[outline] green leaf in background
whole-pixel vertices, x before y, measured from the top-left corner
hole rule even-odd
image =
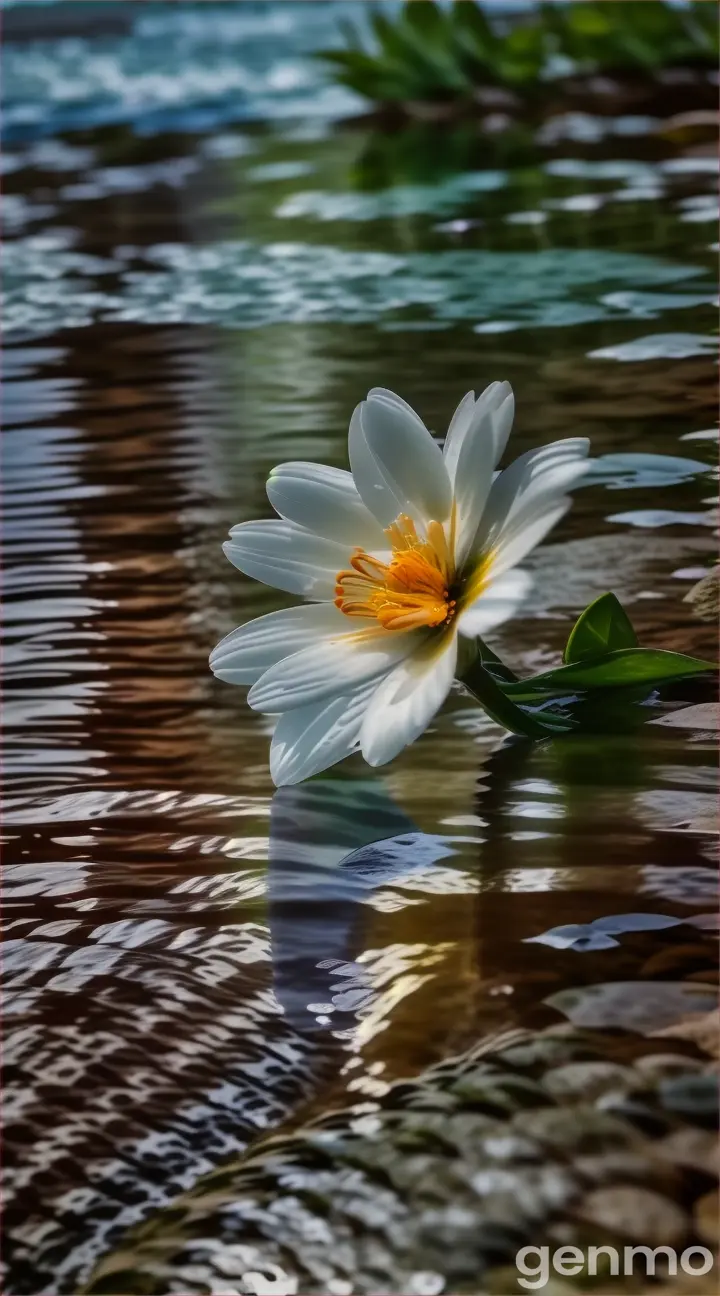
[[[423,49],[445,59],[452,50],[452,26],[447,14],[430,0],[408,0],[397,18],[398,23],[402,25],[408,33],[412,33],[416,42],[421,42]]]
[[[361,49],[323,51],[317,56],[336,68],[334,79],[357,93],[373,98],[380,102],[406,99],[412,97],[417,91],[417,82],[408,79],[403,72],[377,55],[371,55]]]
[[[414,58],[422,66],[430,90],[436,87],[438,92],[462,96],[472,91],[472,85],[455,56],[451,40],[452,32],[447,16],[429,0],[409,0],[397,17],[396,27],[405,45],[407,57],[411,62]]]
[[[541,26],[519,25],[508,33],[500,48],[497,64],[501,79],[512,85],[523,85],[538,81],[546,60],[546,36]]]
[[[535,703],[548,694],[645,684],[652,687],[674,680],[716,670],[714,664],[685,655],[658,649],[628,648],[581,660],[524,680],[503,684],[503,691],[516,702]]]
[[[456,0],[448,13],[448,19],[452,26],[453,41],[460,60],[466,67],[469,73],[474,74],[477,84],[482,84],[488,77],[491,82],[499,79],[493,73],[501,43],[483,11],[476,5],[465,0]]]
[[[563,656],[564,664],[570,664],[620,649],[636,648],[638,644],[637,637],[628,616],[616,596],[610,592],[601,596],[588,606],[578,619],[568,639]]]
[[[486,15],[475,0],[454,0],[450,6],[431,0],[407,0],[390,15],[369,5],[355,7],[369,10],[369,26],[377,48],[366,51],[361,34],[352,26],[341,29],[350,53],[362,55],[367,62],[350,67],[329,56],[339,51],[319,52],[331,66],[335,63],[335,80],[380,103],[434,101],[466,105],[475,91],[489,85],[504,84],[529,95],[553,86],[543,75],[553,58],[559,56],[577,71],[637,72],[651,78],[661,67],[715,65],[718,46],[717,6],[710,0],[692,0],[681,6],[662,0],[575,0],[562,4],[547,0],[529,14],[508,20],[509,15]]]
[[[680,11],[688,38],[688,42],[694,53],[699,57],[706,54],[716,58],[720,49],[720,27],[718,22],[716,5],[707,4],[707,0],[690,0],[687,8]]]

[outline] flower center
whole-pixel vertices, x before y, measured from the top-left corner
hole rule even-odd
[[[385,629],[398,630],[437,626],[451,621],[455,608],[455,599],[450,598],[449,586],[451,574],[450,554],[442,525],[434,520],[428,524],[426,541],[419,538],[414,523],[407,515],[402,514],[386,530],[392,551],[392,558],[386,563],[370,555],[361,548],[355,550],[351,559],[351,570],[339,571],[336,582],[335,605],[348,616],[375,617]]]

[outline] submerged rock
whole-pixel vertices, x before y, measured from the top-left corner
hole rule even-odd
[[[205,1177],[193,1189],[132,1234],[97,1268],[86,1293],[290,1293],[370,1296],[380,1290],[411,1294],[520,1290],[513,1286],[501,1287],[521,1246],[564,1243],[624,1244],[631,1237],[654,1246],[688,1244],[707,1237],[713,1162],[706,1129],[711,1077],[702,1073],[708,1060],[665,1051],[660,1057],[653,1041],[613,1037],[562,1025],[537,1032],[509,1031],[412,1079],[395,1082],[371,1111],[338,1110],[257,1144],[250,1153]],[[649,1115],[658,1125],[650,1138],[644,1131]]]
[[[685,601],[691,604],[696,615],[703,620],[715,622],[720,614],[720,566],[715,566],[696,584],[692,588],[685,597]]]
[[[650,1189],[636,1185],[612,1185],[593,1192],[584,1200],[579,1212],[581,1217],[596,1225],[609,1236],[623,1236],[630,1240],[653,1247],[664,1245],[680,1247],[686,1239],[690,1226],[688,1215],[668,1198]]]

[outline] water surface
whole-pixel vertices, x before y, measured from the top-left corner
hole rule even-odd
[[[539,127],[507,122],[385,135],[336,120],[350,105],[320,82],[304,51],[326,41],[339,5],[146,5],[124,34],[6,44],[5,666],[6,1291],[73,1293],[124,1231],[291,1114],[350,1100],[366,1111],[390,1082],[445,1057],[499,1026],[573,1020],[646,1034],[709,1006],[715,964],[705,915],[715,907],[716,868],[709,830],[716,784],[710,735],[653,723],[627,733],[530,747],[504,738],[471,701],[454,695],[429,732],[385,771],[369,771],[356,757],[306,786],[275,793],[268,774],[268,722],[207,670],[209,648],[237,622],[280,606],[282,597],[239,576],[219,550],[230,524],[269,513],[263,483],[275,462],[309,457],[344,466],[348,415],[371,385],[388,385],[412,402],[440,436],[463,392],[502,377],[513,382],[518,411],[512,455],[558,436],[589,435],[600,462],[569,515],[531,560],[537,588],[521,615],[493,644],[522,673],[554,663],[574,617],[593,596],[614,588],[647,644],[711,656],[714,636],[682,598],[713,561],[713,446],[705,435],[714,408],[712,262],[715,163],[707,126],[667,122],[667,114],[558,111]],[[638,912],[680,921],[654,930],[592,928],[595,921]],[[588,929],[568,948],[546,935],[569,923]],[[667,705],[699,696],[696,686],[681,686]]]

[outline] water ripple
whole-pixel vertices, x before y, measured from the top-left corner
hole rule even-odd
[[[7,140],[31,140],[57,132],[127,122],[139,135],[167,131],[212,131],[225,122],[261,118],[290,118],[305,114],[333,117],[357,107],[356,96],[321,82],[307,55],[335,40],[339,18],[350,12],[356,17],[357,7],[344,0],[332,0],[322,5],[305,2],[279,8],[251,5],[154,6],[148,13],[145,6],[129,6],[124,34],[105,35],[101,27],[95,36],[58,37],[26,43],[13,41],[13,10],[8,15],[4,45],[4,130]]]
[[[5,253],[6,330],[42,335],[60,327],[86,327],[98,320],[152,324],[216,324],[230,328],[252,328],[281,323],[360,322],[428,322],[447,327],[460,321],[504,321],[513,325],[555,327],[637,314],[637,296],[607,293],[608,286],[631,282],[639,288],[685,283],[703,273],[698,267],[634,253],[553,247],[534,252],[462,251],[399,253],[363,251],[303,243],[278,243],[262,246],[243,240],[227,240],[203,247],[166,243],[143,249],[128,247],[116,249],[112,260],[74,251],[62,237],[45,234],[9,243]],[[708,345],[705,338],[688,349],[690,335],[660,335],[653,354],[664,354],[663,337],[674,354],[703,354]],[[664,292],[657,302],[664,309],[686,309],[709,296]],[[593,356],[623,358],[625,351],[606,347]],[[116,276],[108,290],[97,281],[97,275]],[[629,358],[635,358],[638,344],[627,344]]]

